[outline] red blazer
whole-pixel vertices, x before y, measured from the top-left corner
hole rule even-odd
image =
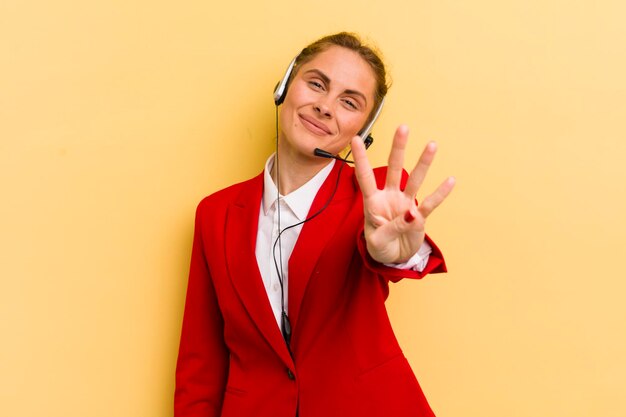
[[[346,166],[342,171],[338,188],[330,204],[319,216],[305,223],[289,261],[289,315],[292,326],[291,358],[273,315],[255,257],[255,242],[263,185],[263,174],[220,191],[204,199],[197,210],[190,272],[176,375],[175,417],[333,417],[434,416],[417,381],[394,336],[384,304],[388,294],[388,283],[405,277],[420,278],[430,272],[445,272],[445,265],[441,253],[429,238],[433,251],[423,273],[388,268],[372,260],[367,253],[364,240],[362,198],[352,168]],[[338,162],[313,201],[311,213],[315,212],[326,203],[335,185],[339,171]],[[376,170],[380,185],[384,184],[385,171]]]

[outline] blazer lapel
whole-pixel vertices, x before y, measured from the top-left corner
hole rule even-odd
[[[337,163],[332,171],[320,189],[313,202],[308,216],[312,215],[323,208],[333,193],[337,179],[337,175],[341,174],[340,182],[329,206],[316,217],[304,225],[289,261],[289,315],[294,335],[300,313],[300,309],[307,285],[311,277],[314,268],[324,249],[341,225],[346,215],[352,208],[357,189],[352,178],[353,169],[349,167],[339,170],[341,164]]]
[[[263,173],[248,182],[234,202],[230,205],[226,219],[225,232],[225,242],[226,256],[230,277],[237,292],[248,313],[260,332],[286,364],[292,364],[292,361],[275,319],[262,281],[255,254],[255,248],[259,213],[263,189]]]

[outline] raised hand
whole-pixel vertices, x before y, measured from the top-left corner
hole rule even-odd
[[[366,154],[362,139],[358,136],[353,137],[351,145],[355,163],[355,173],[363,195],[365,237],[369,254],[375,260],[382,263],[400,263],[406,261],[417,252],[424,240],[426,219],[445,199],[453,189],[455,182],[454,177],[450,177],[440,184],[434,192],[423,199],[417,207],[415,197],[425,178],[436,152],[436,144],[432,142],[428,143],[410,174],[403,192],[400,188],[400,184],[403,168],[405,148],[408,140],[408,126],[400,125],[395,133],[388,161],[388,168],[385,186],[381,191],[377,187],[375,177]]]

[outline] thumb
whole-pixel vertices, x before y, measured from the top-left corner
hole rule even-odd
[[[419,214],[416,207],[414,206],[409,209],[402,215],[398,215],[393,221],[393,225],[392,229],[399,235],[405,234],[407,232],[411,230],[415,230],[417,225],[417,218]]]
[[[415,219],[416,213],[414,213],[414,209],[413,208],[409,208],[411,209],[407,210],[403,217],[403,223],[408,224],[412,223]]]
[[[380,252],[385,254],[382,261],[374,256],[371,256],[380,262],[395,263],[399,263],[406,262],[411,256],[417,252],[423,238],[423,222],[421,217],[418,213],[416,207],[412,207],[404,213],[397,216],[391,221],[377,230],[377,237],[376,241],[380,244]]]

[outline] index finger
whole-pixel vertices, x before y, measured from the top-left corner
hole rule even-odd
[[[355,169],[355,174],[362,193],[365,198],[367,198],[375,193],[377,190],[376,180],[372,169],[366,154],[366,150],[361,137],[359,136],[354,136],[351,142],[351,147],[353,154]]]

